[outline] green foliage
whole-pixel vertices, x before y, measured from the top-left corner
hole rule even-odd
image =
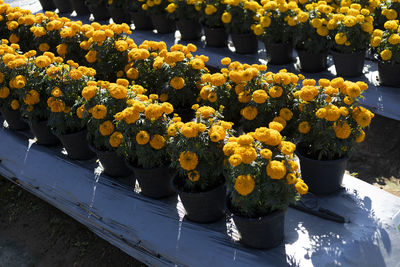
[[[256,12],[257,10],[253,8],[245,8],[244,2],[240,2],[238,5],[232,4],[228,4],[226,7],[226,12],[230,13],[231,17],[231,21],[225,24],[227,31],[232,34],[244,34],[251,33],[251,26],[256,23],[255,17],[257,13]],[[256,3],[258,2],[253,1],[249,2]]]
[[[219,28],[224,26],[223,22],[221,21],[221,17],[226,8],[226,4],[219,0],[206,0],[202,2],[202,9],[200,15],[200,19],[203,24],[208,27],[213,28]]]
[[[194,0],[173,0],[167,7],[168,15],[171,19],[178,20],[192,20],[199,21],[200,17],[201,3],[198,1]]]

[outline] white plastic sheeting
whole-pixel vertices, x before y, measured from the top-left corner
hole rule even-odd
[[[157,266],[171,265],[186,266],[372,266],[398,266],[400,259],[400,233],[396,230],[392,218],[400,209],[400,198],[350,176],[345,176],[344,183],[346,189],[336,195],[319,198],[313,205],[326,208],[345,217],[350,222],[343,224],[326,220],[288,208],[285,224],[285,240],[279,247],[269,250],[259,250],[247,248],[236,241],[239,237],[230,217],[212,224],[197,224],[184,219],[185,211],[177,195],[164,200],[153,200],[142,196],[129,187],[98,173],[100,169],[95,161],[71,161],[62,152],[62,147],[48,148],[37,145],[27,138],[27,133],[13,132],[0,127],[0,174],[73,217],[104,239],[146,264]]]

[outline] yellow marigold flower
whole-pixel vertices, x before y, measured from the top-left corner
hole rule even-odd
[[[272,179],[281,179],[285,177],[286,173],[286,169],[285,165],[281,162],[279,161],[273,160],[269,162],[266,168],[267,172],[267,175]]]
[[[285,128],[287,124],[285,119],[279,116],[278,117],[274,117],[273,122],[277,122],[279,123]]]
[[[70,75],[71,79],[76,80],[82,79],[80,78],[84,75],[83,74],[80,70],[76,69],[71,69],[69,73],[69,77]]]
[[[9,40],[10,42],[14,44],[19,42],[20,38],[15,34],[14,33],[10,35]]]
[[[67,50],[68,46],[67,44],[60,44],[56,47],[57,49],[57,53],[61,56],[63,57],[64,56],[67,54]]]
[[[62,92],[59,87],[54,87],[51,92],[51,95],[55,97],[59,97],[62,96]]]
[[[170,86],[177,90],[178,90],[182,89],[185,85],[185,80],[181,77],[173,77],[170,81]]]
[[[225,58],[221,59],[221,64],[224,65],[229,65],[231,63],[231,59],[228,57],[223,57]]]
[[[268,124],[268,128],[275,130],[279,132],[281,132],[284,128],[284,126],[280,123],[276,121],[273,121]]]
[[[168,102],[164,102],[161,107],[162,107],[162,111],[167,114],[171,114],[174,110],[173,106],[169,103]]]
[[[174,123],[172,123],[172,124],[168,126],[167,132],[169,136],[175,136],[177,132],[178,128],[176,124]]]
[[[40,68],[44,68],[50,65],[51,63],[51,59],[49,57],[45,56],[38,56],[35,61],[37,67],[38,66]]]
[[[297,162],[293,160],[289,160],[291,161],[288,161],[291,171],[297,171],[299,168],[299,166]]]
[[[225,11],[222,15],[221,17],[221,21],[226,24],[231,22],[232,16],[230,13]]]
[[[355,98],[361,95],[361,90],[357,83],[353,83],[353,82],[351,83],[346,83],[346,94],[351,97]]]
[[[224,128],[222,126],[218,125],[213,125],[210,129],[208,133],[211,141],[214,142],[218,142],[225,139],[226,132]]]
[[[27,92],[24,99],[25,104],[30,105],[34,105],[40,102],[40,94],[35,90],[31,90]]]
[[[10,91],[8,87],[2,86],[4,87],[0,88],[0,98],[4,99],[8,97],[10,95]]]
[[[187,138],[192,138],[197,137],[198,133],[198,127],[196,123],[194,122],[188,122],[183,125],[181,129],[181,133]]]
[[[185,170],[189,171],[193,170],[197,167],[198,163],[198,158],[197,154],[191,151],[185,151],[180,153],[179,162],[181,167]]]
[[[57,113],[59,112],[63,112],[65,109],[65,104],[62,100],[58,99],[54,99],[56,100],[51,101],[50,106],[51,112]]]
[[[300,91],[299,90],[299,95],[301,99],[308,102],[314,100],[314,98],[318,95],[319,91],[318,90],[315,86],[307,85],[305,87],[304,85]]]
[[[127,50],[129,46],[127,42],[124,40],[119,40],[114,43],[114,45],[116,50],[120,52],[126,51]]]
[[[199,180],[200,179],[200,175],[198,171],[195,170],[193,171],[188,172],[188,177],[190,181],[195,182]]]
[[[236,142],[230,141],[228,143],[224,145],[223,150],[225,156],[229,156],[233,154],[235,149],[238,145]]]
[[[308,187],[304,182],[303,180],[299,179],[297,179],[297,183],[296,181],[295,187],[298,193],[302,195],[306,194],[308,191]]]
[[[237,154],[234,154],[229,157],[229,161],[230,165],[234,167],[238,166],[242,163],[242,159],[241,155]]]
[[[112,122],[108,120],[100,124],[99,129],[100,133],[104,136],[108,136],[112,134],[114,132],[114,128],[115,128],[113,123]]]
[[[106,106],[102,105],[97,105],[92,108],[91,108],[90,112],[95,119],[102,119],[106,116],[107,112],[107,110]]]
[[[268,149],[262,149],[260,152],[260,156],[265,159],[271,160],[272,158],[272,151]]]
[[[165,145],[165,141],[166,141],[164,137],[158,134],[157,134],[153,136],[150,141],[150,146],[156,150],[158,150],[162,149]]]
[[[282,141],[280,145],[280,149],[283,154],[288,155],[292,155],[294,152],[296,148],[296,145],[291,142],[286,141]]]
[[[281,112],[279,113],[282,118],[287,121],[291,120],[293,116],[293,112],[287,108],[283,108],[279,111]]]
[[[354,101],[354,99],[350,97],[346,96],[344,99],[344,103],[348,105],[351,105]]]
[[[126,87],[124,86],[113,83],[111,83],[108,89],[108,91],[110,94],[110,96],[116,99],[123,99],[127,97],[128,92]]]
[[[164,93],[162,94],[161,94],[159,98],[161,102],[166,102],[167,101],[169,97],[168,98],[168,94]]]
[[[250,164],[257,158],[257,154],[256,149],[251,146],[247,145],[245,146],[241,146],[239,145],[235,148],[234,153],[236,154],[240,154],[242,158],[242,162],[245,164]]]
[[[97,86],[89,85],[91,86],[88,86],[84,87],[82,91],[82,95],[84,98],[84,99],[88,101],[93,98],[96,94],[97,90]]]
[[[50,48],[50,46],[46,43],[41,43],[39,46],[39,50],[42,52],[48,51]]]
[[[212,117],[215,113],[215,109],[211,107],[207,106],[203,106],[199,108],[198,108],[196,113],[200,114],[204,119],[207,119]]]
[[[337,33],[335,36],[335,41],[338,45],[342,45],[346,43],[347,41],[347,37],[345,33]]]
[[[115,148],[119,146],[122,142],[123,138],[123,136],[121,132],[115,131],[110,137],[109,142],[111,146]]]
[[[257,24],[257,26],[256,24],[254,28],[253,26],[253,31],[256,36],[262,35],[264,33],[264,29],[262,25],[261,24]]]
[[[387,61],[391,59],[392,57],[392,52],[390,50],[386,49],[384,49],[380,54],[380,55],[382,59],[382,60]]]
[[[254,102],[258,104],[262,104],[265,103],[269,96],[268,95],[266,91],[264,90],[256,90],[255,92],[254,90],[252,97]]]
[[[14,99],[15,100],[12,100],[10,105],[13,110],[18,110],[20,106],[20,102],[19,104],[18,100]]]
[[[226,81],[226,79],[224,75],[220,73],[214,73],[216,74],[212,74],[210,78],[210,83],[214,86],[222,86]]]
[[[397,30],[398,26],[399,26],[397,21],[393,20],[388,20],[390,21],[386,21],[384,24],[384,28],[388,30],[393,30],[393,31]]]
[[[77,107],[76,113],[78,118],[83,119],[85,116],[85,106],[84,105],[80,106],[78,109]]]
[[[324,118],[325,118],[327,111],[325,108],[321,108],[316,111],[316,116],[321,119]]]
[[[255,182],[251,175],[240,175],[236,178],[234,187],[237,192],[241,195],[244,196],[248,195],[252,192],[253,192],[255,186]]]
[[[269,129],[265,127],[260,127],[255,130],[255,138],[259,141],[271,146],[276,146],[280,144],[282,139],[282,138],[281,134],[277,131],[273,129]]]
[[[346,122],[335,122],[333,127],[337,138],[342,139],[346,139],[350,136],[351,132],[351,129],[348,123]]]
[[[286,175],[286,179],[288,184],[295,184],[297,182],[297,178],[295,174],[294,173],[290,173]]]
[[[136,136],[136,142],[140,145],[144,145],[148,143],[150,139],[150,134],[149,136],[148,132],[144,131],[140,131]]]
[[[357,136],[355,140],[355,142],[360,143],[364,141],[365,137],[365,133],[362,129],[361,131]]]
[[[269,95],[273,98],[277,98],[281,96],[283,92],[283,88],[279,86],[274,86],[269,89]]]
[[[354,110],[352,116],[361,127],[365,127],[369,125],[373,116],[373,114],[369,111],[365,109],[361,109],[357,110]]]
[[[91,50],[93,51],[89,51],[85,56],[85,60],[86,59],[88,63],[94,63],[97,59],[97,51]]]
[[[337,121],[339,119],[340,115],[339,108],[336,106],[331,104],[325,107],[326,112],[325,117],[325,119],[328,121]]]
[[[303,134],[307,134],[310,130],[311,129],[310,124],[306,121],[302,121],[304,122],[299,123],[298,127],[298,131]]]
[[[318,18],[315,18],[311,20],[311,25],[315,28],[317,29],[318,28],[322,26],[322,20]]]
[[[258,111],[256,107],[250,106],[246,106],[248,107],[243,108],[240,113],[245,119],[250,120],[254,120],[256,117],[258,113]]]
[[[204,61],[199,58],[194,58],[196,59],[192,59],[189,63],[193,69],[200,70],[204,68],[205,66]]]
[[[251,145],[253,143],[254,139],[253,137],[247,134],[246,134],[239,136],[239,138],[237,139],[237,143],[243,146],[247,145]]]

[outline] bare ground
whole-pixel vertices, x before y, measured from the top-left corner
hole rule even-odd
[[[81,266],[144,266],[144,265],[90,232],[87,228],[48,204],[16,186],[0,176],[0,266]],[[365,142],[359,145],[353,154],[347,168],[348,172],[365,181],[396,195],[400,197],[400,122],[376,115],[367,134]]]

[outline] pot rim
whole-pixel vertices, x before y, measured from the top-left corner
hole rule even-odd
[[[286,210],[280,209],[275,210],[270,213],[266,215],[255,217],[245,217],[237,214],[231,211],[230,206],[231,206],[229,197],[227,197],[226,204],[226,208],[233,217],[236,217],[242,220],[245,220],[254,222],[258,222],[263,220],[267,218],[274,218],[280,216],[282,213],[285,214],[287,209]]]
[[[329,49],[329,53],[333,55],[333,54],[340,55],[357,55],[364,54],[365,56],[366,52],[366,49],[360,50],[356,51],[358,52],[352,53],[344,53],[336,51],[333,49]]]
[[[179,194],[184,193],[182,194],[191,195],[197,195],[203,193],[210,193],[218,190],[222,187],[226,187],[225,182],[217,186],[216,187],[206,191],[194,192],[187,192],[180,189],[175,185],[175,181],[179,176],[177,172],[173,179],[171,179],[171,185],[174,190]]]
[[[297,144],[296,147],[295,153],[299,158],[300,160],[301,158],[314,162],[318,162],[318,164],[322,164],[329,165],[333,163],[340,162],[350,159],[351,153],[346,153],[344,157],[338,159],[328,160],[318,160],[310,158],[304,155],[304,154],[300,151],[304,149],[301,148],[301,143]]]
[[[90,140],[88,138],[88,145],[91,150],[97,154],[109,154],[116,153],[116,151],[112,151],[108,150],[104,151],[105,150],[99,150],[95,148]]]
[[[54,128],[51,128],[51,132],[58,137],[69,136],[73,136],[78,135],[85,131],[87,131],[86,127],[85,127],[80,130],[76,132],[65,134],[58,134],[52,129]]]
[[[150,171],[159,170],[163,169],[172,170],[172,169],[165,165],[160,167],[149,168],[145,168],[133,165],[128,159],[125,159],[125,162],[128,166],[130,168],[135,169],[133,170],[138,169],[144,171]]]

